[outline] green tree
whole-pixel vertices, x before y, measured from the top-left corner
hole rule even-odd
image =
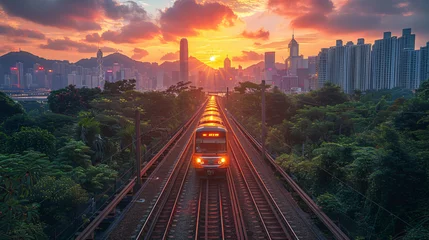
[[[65,88],[54,91],[52,91],[48,97],[48,101],[49,107],[52,112],[61,114],[74,115],[81,110],[86,110],[90,108],[90,101],[98,97],[101,92],[100,88],[92,88],[94,89],[85,88],[77,89],[74,85],[70,85]]]
[[[113,82],[106,81],[104,86],[104,90],[103,94],[114,94],[112,95],[124,93],[128,91],[135,90],[136,82],[136,80],[135,79],[132,79],[128,80],[124,80]]]
[[[68,177],[62,177],[58,179],[51,176],[45,176],[37,182],[37,183],[33,188],[33,192],[30,198],[32,201],[41,203],[40,214],[40,219],[51,226],[62,224],[69,224],[71,220],[75,217],[76,212],[75,209],[82,204],[87,203],[88,199],[88,194],[81,186]]]
[[[61,165],[65,165],[73,168],[78,167],[88,168],[92,165],[91,160],[91,156],[93,153],[90,148],[81,141],[70,140],[66,145],[58,150],[58,157],[54,160]]]
[[[79,167],[74,169],[74,173],[72,174],[74,177],[76,182],[80,183],[83,188],[94,195],[102,193],[111,187],[115,183],[115,179],[117,176],[117,172],[109,167],[108,165],[102,164],[97,164],[99,165],[89,167],[85,169],[86,168]]]
[[[11,134],[15,132],[18,132],[21,128],[22,127],[35,127],[36,125],[36,121],[28,116],[28,115],[24,113],[25,114],[17,114],[8,118],[9,119],[5,120],[2,126],[4,132],[10,135]]]
[[[19,153],[30,149],[44,153],[52,156],[55,152],[55,146],[56,140],[54,136],[46,130],[38,128],[31,128],[23,127],[20,131],[13,134],[9,142],[9,152],[14,153]]]
[[[21,104],[15,102],[3,92],[0,92],[0,110],[1,108],[0,115],[0,123],[7,119],[7,118],[12,116],[16,114],[21,114],[25,112]]]

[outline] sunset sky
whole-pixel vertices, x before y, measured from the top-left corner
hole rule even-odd
[[[263,53],[267,51],[277,51],[277,63],[287,56],[287,46],[294,28],[296,38],[300,45],[300,53],[305,56],[316,55],[322,47],[334,46],[336,38],[356,43],[357,38],[364,37],[368,43],[382,37],[383,31],[391,31],[395,35],[400,35],[402,28],[411,27],[417,35],[416,48],[424,45],[429,39],[429,0],[176,0],[136,0],[132,1],[114,0],[0,0],[0,54],[21,49],[45,58],[74,61],[95,56],[98,45],[107,54],[118,51],[137,60],[153,62],[173,61],[178,59],[179,42],[182,37],[188,38],[190,54],[214,67],[220,67],[227,54],[233,61],[233,66],[241,65],[247,66],[263,59]],[[215,62],[208,61],[212,56],[217,57]]]

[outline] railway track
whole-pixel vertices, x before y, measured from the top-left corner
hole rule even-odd
[[[134,239],[167,239],[173,217],[176,211],[180,194],[184,185],[191,164],[190,157],[191,153],[190,148],[192,144],[191,137],[187,142],[185,150],[181,154],[179,161],[177,161],[172,171],[172,173],[168,178],[155,203],[152,209],[148,215],[143,225]]]
[[[244,232],[245,228],[242,221],[241,212],[239,208],[239,204],[235,195],[235,190],[230,173],[228,171],[227,175],[227,179],[204,179],[200,180],[200,188],[196,218],[195,236],[194,240],[209,239],[229,239],[233,240],[238,239],[247,239]]]
[[[244,183],[242,189],[242,191],[246,192],[254,206],[255,214],[259,220],[261,226],[259,235],[264,235],[266,239],[299,239],[280,209],[264,182],[260,177],[249,158],[240,144],[236,141],[231,141],[230,148],[233,161],[233,167],[238,169],[240,181]]]
[[[311,211],[320,221],[327,229],[334,238],[340,240],[348,240],[348,237],[318,206],[298,185],[279,165],[277,165],[273,157],[266,152],[266,160],[269,166],[274,172],[279,174],[279,177],[287,182],[293,191],[295,191],[302,200],[309,208]],[[231,125],[234,124],[237,130],[249,143],[256,151],[261,152],[262,146],[254,137],[250,135],[244,127],[231,115],[232,122],[227,121],[231,129],[235,128]],[[325,239],[325,236],[321,235],[321,233],[317,231],[307,223],[308,228],[312,229],[314,235],[313,239]],[[296,231],[300,239],[305,239],[309,237],[299,236],[301,235],[305,235],[305,232],[299,231],[301,232]],[[283,212],[290,213],[292,212],[288,209],[283,209]],[[290,221],[293,228],[297,228],[298,226]],[[299,227],[303,226],[301,223]],[[292,215],[296,215],[293,212]],[[308,230],[307,233],[311,233]],[[240,139],[236,136],[238,138],[237,142]],[[226,118],[228,116],[224,115]]]

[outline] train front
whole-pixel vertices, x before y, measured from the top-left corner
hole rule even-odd
[[[200,175],[211,176],[224,176],[229,165],[229,161],[227,147],[227,130],[222,125],[214,124],[203,124],[198,127],[195,132],[195,139],[193,159],[193,164],[196,170]]]

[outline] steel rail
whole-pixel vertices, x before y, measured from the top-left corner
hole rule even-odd
[[[115,197],[86,227],[79,234],[76,238],[76,240],[84,240],[88,238],[96,229],[102,222],[116,207],[133,188],[136,182],[137,177],[132,177],[130,181]],[[194,122],[199,114],[204,108],[207,102],[207,99],[199,108],[193,116],[180,128],[158,153],[144,166],[140,173],[140,177],[144,176],[153,165],[156,161],[157,162],[169,147],[177,142],[183,134],[185,130]]]
[[[172,171],[162,189],[156,201],[146,219],[144,224],[140,229],[135,239],[139,239],[142,237],[146,227],[148,227],[149,222],[153,216],[155,218],[152,222],[150,226],[149,233],[144,237],[147,238],[153,229],[159,215],[165,204],[172,189],[171,183],[173,178],[176,179],[181,171],[178,168],[182,167],[182,164],[178,164],[183,162],[187,152],[188,154],[191,144],[192,137],[187,142],[185,149],[181,153],[178,160],[175,164]],[[188,161],[188,165],[186,166],[185,175],[187,174],[189,169],[190,161]],[[182,180],[180,188],[183,186],[186,176]],[[158,211],[154,212],[157,207],[159,203],[160,204]],[[166,230],[164,233],[164,239],[165,235]],[[180,195],[180,191],[179,193],[178,195]],[[167,189],[168,186],[168,191]],[[170,218],[169,221],[170,223]]]
[[[323,224],[324,224],[337,240],[349,240],[350,238],[329,218],[319,207],[307,193],[303,190],[301,188],[275,161],[273,157],[270,154],[266,153],[266,157],[271,166],[275,168],[275,169],[287,182],[292,188],[300,197]],[[238,127],[239,131],[241,131],[245,137],[249,139],[256,150],[261,151],[262,146],[245,128],[231,115],[233,121]]]
[[[231,205],[233,213],[236,231],[236,235],[238,239],[248,240],[247,239],[247,235],[245,231],[244,221],[243,218],[241,211],[240,206],[236,192],[235,183],[234,183],[231,171],[228,168],[227,173],[227,179],[228,189],[231,201]]]
[[[273,214],[277,219],[286,236],[292,237],[289,235],[292,233],[293,239],[298,239],[293,231],[293,230],[288,222],[284,217],[281,211],[275,201],[272,197],[262,180],[258,178],[259,174],[254,172],[248,163],[249,159],[242,153],[244,157],[246,163],[249,168],[251,174],[254,178],[256,182],[268,205],[271,206],[271,210]],[[268,239],[273,239],[272,235],[268,229],[268,227],[264,219],[261,208],[257,202],[248,180],[245,175],[244,171],[240,164],[239,164],[237,155],[234,149],[230,143],[230,148],[232,155],[245,184],[259,217],[262,225],[267,235]],[[285,229],[283,224],[281,224],[282,220],[286,224],[287,228]],[[278,219],[281,215],[282,219]]]

